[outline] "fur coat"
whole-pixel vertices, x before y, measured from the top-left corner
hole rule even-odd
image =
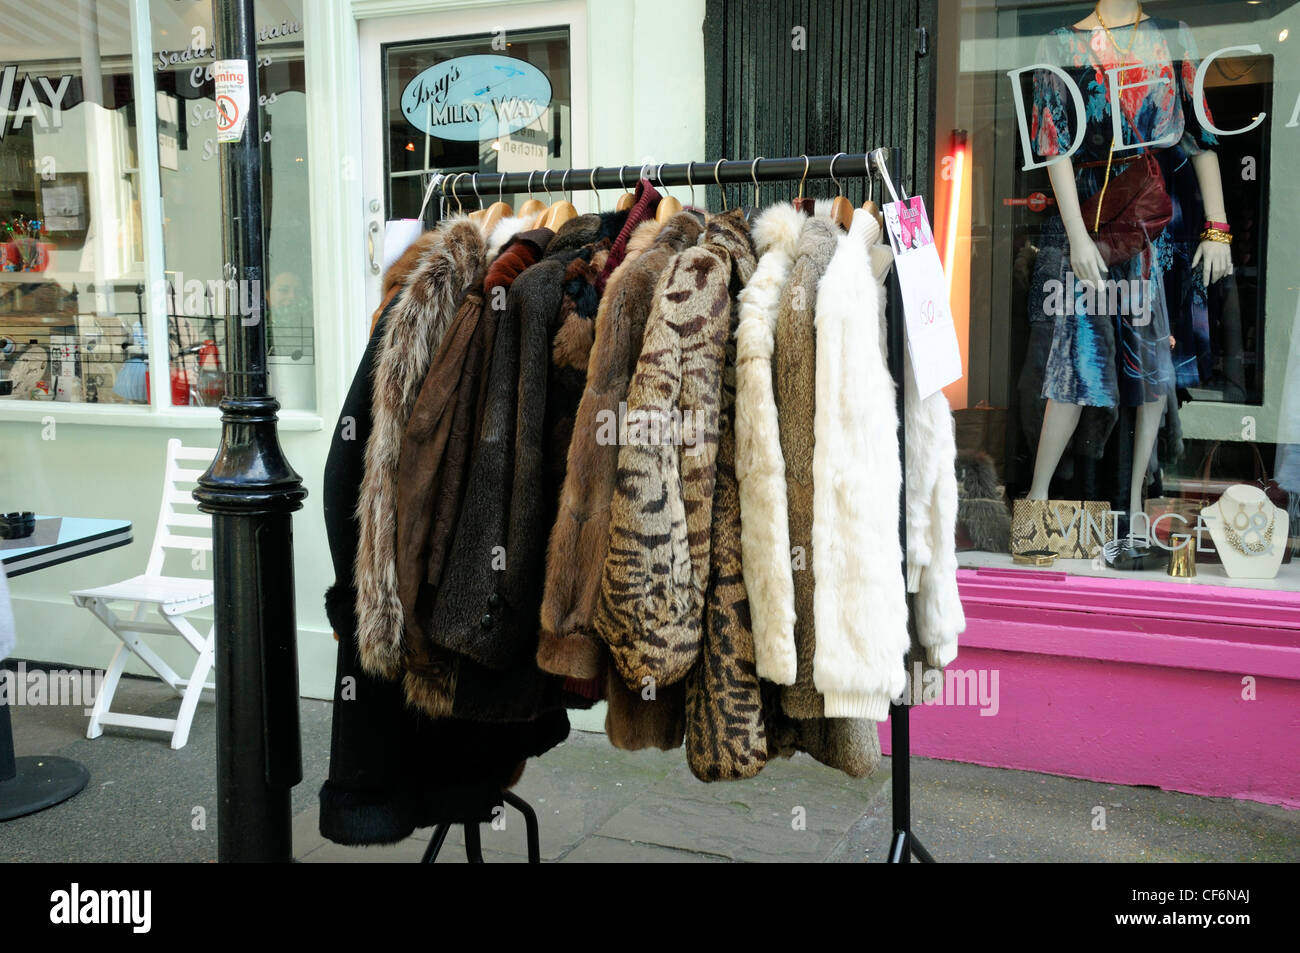
[[[781,690],[782,708],[794,719],[813,719],[825,716],[823,699],[812,682],[816,639],[813,600],[814,587],[812,530],[814,482],[813,473],[816,335],[813,310],[819,283],[837,247],[837,228],[831,220],[821,216],[809,219],[801,230],[790,275],[779,301],[773,356],[774,398],[778,412],[780,449],[784,460],[795,607],[794,636],[797,662],[795,682]]]
[[[678,254],[660,280],[627,401],[628,432],[620,449],[616,485],[610,509],[610,540],[592,627],[606,645],[627,686],[638,689],[647,679],[665,687],[686,677],[699,655],[708,573],[724,351],[732,317],[732,296],[752,274],[756,255],[740,209],[710,218],[701,243]]]
[[[447,718],[434,720],[408,705],[400,683],[372,675],[361,666],[357,638],[357,594],[354,584],[354,568],[360,535],[357,503],[363,478],[365,453],[372,427],[372,373],[388,330],[381,316],[344,402],[325,465],[322,496],[323,516],[336,580],[325,596],[327,617],[339,637],[328,777],[320,791],[319,832],[329,840],[344,844],[394,843],[408,837],[414,829],[444,822],[475,823],[490,820],[502,802],[502,791],[518,781],[525,759],[549,750],[567,737],[568,723],[563,710],[552,711],[526,723],[484,724]]]
[[[753,235],[760,257],[752,278],[741,293],[737,342],[737,391],[735,411],[736,473],[739,484],[744,579],[749,598],[757,673],[763,678],[779,684],[793,684],[797,674],[797,654],[795,644],[795,603],[785,470],[773,381],[773,356],[781,294],[792,269],[799,237],[807,217],[789,204],[781,203],[768,208],[756,221]]]
[[[655,284],[672,256],[697,241],[703,228],[690,213],[679,213],[662,228],[652,219],[642,225],[629,240],[626,260],[610,277],[596,314],[593,344],[586,372],[585,390],[578,406],[557,516],[549,540],[537,659],[541,669],[575,679],[595,679],[601,675],[602,644],[593,637],[590,627],[609,541],[609,507],[613,496],[620,449],[616,441],[601,440],[602,425],[619,414],[641,349],[643,332],[651,309]]]
[[[372,674],[391,679],[401,676],[405,654],[403,644],[404,612],[398,588],[396,562],[397,477],[403,432],[431,363],[465,293],[481,282],[485,265],[485,242],[477,226],[466,217],[450,218],[413,246],[416,262],[390,312],[375,363],[372,400],[373,426],[365,445],[365,470],[357,504],[359,538],[355,570],[359,646],[362,665]]]
[[[816,352],[813,521],[812,525],[815,635],[814,682],[824,698],[826,717],[888,718],[890,700],[902,694],[906,683],[905,659],[910,645],[900,543],[898,488],[901,482],[894,383],[883,352],[882,287],[873,270],[869,249],[879,239],[880,229],[871,213],[858,209],[848,235],[839,237],[837,249],[819,286],[816,302]]]
[[[492,348],[501,308],[484,306],[487,300],[500,305],[515,276],[540,257],[552,234],[547,230],[519,233],[489,268],[482,289],[468,292],[417,397],[403,436],[397,486],[397,576],[405,614],[407,680],[444,680],[440,690],[412,684],[413,695],[427,695],[435,689],[450,698],[455,693],[449,682],[455,675],[454,656],[446,649],[434,646],[423,628],[439,584],[464,494],[471,454],[477,444],[488,373],[487,360]]]
[[[753,626],[758,674],[764,677],[762,703],[769,757],[786,757],[804,750],[817,760],[857,778],[871,774],[882,756],[875,721],[822,717],[823,703],[811,682],[814,645],[812,610],[813,577],[810,569],[812,420],[813,416],[812,371],[814,329],[802,304],[814,301],[816,287],[835,246],[837,229],[825,218],[830,208],[815,207],[821,218],[812,218],[782,203],[767,209],[755,224],[755,239],[762,256],[749,285],[741,296],[740,323],[737,334],[737,475],[740,480],[743,564]],[[789,613],[789,627],[767,627],[769,659],[784,658],[789,687],[782,689],[762,666],[759,605]],[[782,433],[780,421],[792,428],[798,419],[809,429]],[[801,717],[791,717],[781,703],[784,693]],[[793,533],[803,542],[799,554],[792,554],[789,542]],[[794,610],[795,580],[804,610],[796,617]],[[782,439],[791,448],[791,471],[787,473]],[[794,683],[802,663],[802,685]],[[804,227],[817,220],[803,240]],[[776,361],[779,334],[781,355]]]
[[[957,583],[956,526],[959,501],[956,474],[956,450],[954,422],[946,396],[940,390],[921,401],[909,358],[905,362],[905,391],[907,591],[916,595],[912,601],[915,640],[921,645],[927,666],[943,668],[956,657],[958,636],[965,628],[965,618]],[[871,249],[873,271],[879,284],[881,314],[885,299],[884,278],[893,259],[889,245],[876,243]]]
[[[472,462],[466,496],[429,627],[440,645],[490,668],[504,670],[526,665],[533,669],[548,507],[543,479],[543,432],[551,367],[552,341],[560,311],[565,269],[584,246],[607,236],[613,220],[587,214],[569,221],[556,233],[542,260],[519,276],[509,289],[506,314],[497,332],[480,441]]]
[[[742,568],[741,501],[735,467],[736,346],[730,334],[722,383],[715,485],[713,498],[708,580],[700,657],[686,680],[686,750],[690,771],[702,781],[749,779],[758,773],[768,759],[768,744],[763,717],[763,700],[755,660],[750,608]]]

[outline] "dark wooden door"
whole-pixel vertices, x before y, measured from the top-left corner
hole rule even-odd
[[[927,194],[932,175],[934,99],[932,57],[922,55],[921,28],[926,30],[926,43],[933,43],[935,0],[708,0],[704,28],[706,83],[706,146],[709,157],[750,158],[862,152],[881,146],[902,148],[904,188]],[[846,180],[845,193],[855,205],[866,199],[866,180]],[[753,187],[728,187],[728,203],[752,204]],[[829,181],[806,188],[806,194],[822,197],[834,193]],[[762,204],[786,193],[771,185],[760,193]]]

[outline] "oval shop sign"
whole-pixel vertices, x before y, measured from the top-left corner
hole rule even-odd
[[[550,103],[552,88],[547,76],[533,65],[517,58],[493,54],[477,54],[454,58],[423,70],[402,91],[399,103],[405,118],[412,126],[437,138],[459,141],[482,141],[508,135],[539,119]]]

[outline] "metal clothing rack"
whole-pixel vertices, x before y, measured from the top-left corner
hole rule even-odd
[[[425,191],[425,206],[434,192],[464,204],[509,194],[627,189],[630,169],[656,186],[726,186],[766,182],[875,177],[883,182],[882,196],[898,199],[890,170],[901,166],[901,149],[881,149],[867,153],[728,160],[617,166],[535,172],[434,174]],[[891,705],[892,812],[894,829],[887,860],[892,863],[909,863],[913,856],[923,862],[935,862],[912,831],[911,811],[909,709],[906,696],[903,704]],[[906,475],[906,438],[904,398],[905,327],[901,312],[901,298],[896,269],[891,269],[886,310],[888,367],[895,381],[902,473]],[[902,572],[906,577],[906,478],[900,481],[899,533],[903,556]],[[441,825],[425,856],[425,862],[433,862],[446,834],[446,825]],[[471,861],[479,859],[477,828],[472,833],[466,825],[466,842]],[[535,821],[529,826],[530,860],[535,861]],[[907,595],[909,636],[913,628],[912,595]],[[508,798],[509,803],[519,806],[518,799]]]

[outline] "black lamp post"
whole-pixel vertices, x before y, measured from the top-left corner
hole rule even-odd
[[[223,862],[292,860],[290,791],[302,778],[299,724],[291,515],[306,496],[299,477],[282,455],[276,429],[278,402],[268,394],[266,327],[264,317],[264,244],[258,78],[253,0],[212,0],[217,60],[243,61],[247,72],[248,102],[242,137],[219,145],[223,218],[223,272],[229,299],[254,302],[252,315],[226,308],[226,389],[222,402],[222,436],[216,458],[193,492],[201,511],[213,516],[215,598],[218,776],[218,858]]]

